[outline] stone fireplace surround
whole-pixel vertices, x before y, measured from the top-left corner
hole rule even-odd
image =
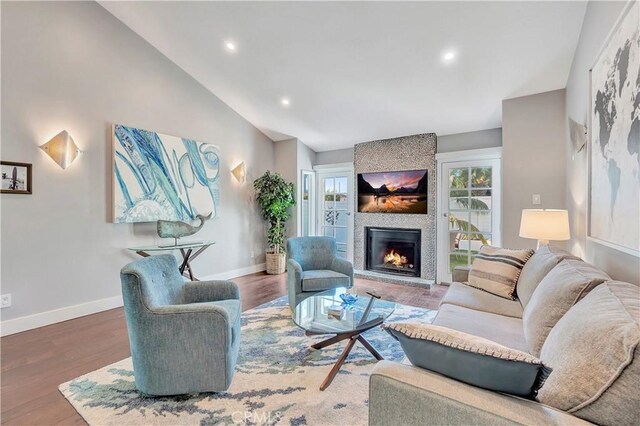
[[[357,174],[362,173],[428,169],[428,185],[427,214],[357,213],[357,203],[354,221],[354,268],[358,271],[358,275],[368,277],[365,271],[366,254],[365,227],[397,228],[408,229],[418,229],[422,230],[421,247],[421,269],[420,280],[416,280],[416,284],[428,285],[427,281],[435,281],[436,271],[436,165],[435,159],[437,139],[435,132],[363,143],[355,145],[354,152],[354,182],[357,182]],[[393,275],[389,275],[389,281],[396,281]],[[401,281],[412,279],[403,277]]]

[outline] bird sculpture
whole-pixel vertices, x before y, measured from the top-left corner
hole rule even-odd
[[[176,246],[179,238],[192,235],[198,232],[203,227],[204,223],[212,217],[212,212],[207,215],[197,215],[196,218],[200,221],[199,225],[195,226],[185,222],[177,221],[157,220],[157,232],[160,238],[174,238]]]

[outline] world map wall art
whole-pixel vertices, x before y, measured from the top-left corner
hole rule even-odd
[[[219,149],[216,145],[115,124],[113,130],[114,164],[113,170],[114,194],[114,223],[149,222],[160,220],[192,220],[199,214],[217,216],[219,205],[219,170],[220,166]]]
[[[640,156],[640,3],[630,1],[599,56],[591,72],[591,123],[588,236],[598,242],[640,257]]]

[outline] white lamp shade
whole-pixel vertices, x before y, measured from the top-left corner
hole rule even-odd
[[[545,209],[524,209],[522,212],[520,229],[519,234],[520,237],[540,240],[551,240],[562,241],[570,239],[569,219],[567,210]]]

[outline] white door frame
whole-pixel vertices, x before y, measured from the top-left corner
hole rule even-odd
[[[492,243],[501,247],[502,223],[502,203],[501,199],[502,187],[502,169],[501,165],[502,147],[490,148],[442,153],[436,154],[437,170],[437,200],[436,204],[437,210],[437,274],[436,279],[438,283],[451,281],[451,275],[448,270],[448,251],[449,231],[448,214],[449,210],[448,199],[448,179],[444,173],[445,165],[449,166],[455,163],[470,163],[478,161],[495,160],[493,171],[493,182],[492,187],[498,189],[492,203]],[[442,189],[446,185],[446,191]]]
[[[318,233],[320,229],[320,223],[322,215],[317,212],[322,208],[323,203],[321,199],[322,193],[320,186],[323,176],[328,176],[338,174],[343,174],[348,175],[348,183],[350,190],[348,196],[348,206],[347,253],[347,260],[353,262],[354,240],[354,204],[355,196],[354,173],[354,163],[336,163],[334,164],[319,165],[312,167],[316,174],[316,224],[315,228]]]
[[[312,170],[303,170],[301,172],[299,190],[298,196],[299,204],[297,223],[297,236],[302,236],[303,232],[302,225],[303,221],[302,217],[303,213],[302,204],[304,192],[304,182],[305,176],[310,176],[309,217],[309,222],[310,226],[309,235],[316,235],[316,209],[317,199],[316,172]]]

